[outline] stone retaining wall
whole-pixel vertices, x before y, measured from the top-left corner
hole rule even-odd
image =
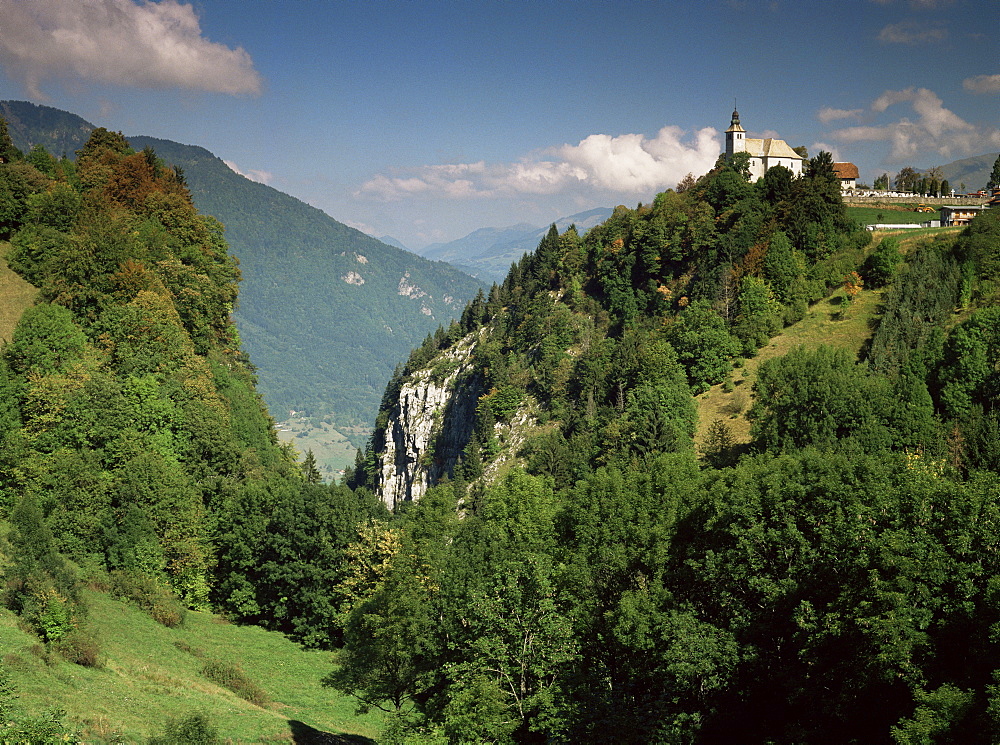
[[[968,205],[985,204],[989,201],[989,197],[969,197],[965,196],[945,197],[927,197],[916,195],[892,197],[883,195],[870,197],[853,195],[848,192],[843,196],[844,204],[849,204],[870,206],[897,204],[953,205]]]

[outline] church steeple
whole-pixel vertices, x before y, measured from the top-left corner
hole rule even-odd
[[[735,152],[742,152],[746,150],[745,135],[745,130],[741,127],[738,111],[734,108],[731,121],[730,126],[726,131],[726,153],[727,157],[731,157]]]

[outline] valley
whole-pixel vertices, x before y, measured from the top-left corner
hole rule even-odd
[[[751,742],[894,741],[932,726],[962,741],[992,721],[995,699],[993,578],[999,573],[1000,455],[1000,212],[986,209],[967,228],[861,230],[867,212],[846,208],[828,151],[805,160],[801,177],[777,166],[751,182],[746,152],[721,156],[712,170],[633,209],[622,206],[585,232],[553,225],[488,291],[481,288],[393,365],[368,434],[365,419],[289,405],[277,428],[266,398],[269,353],[318,399],[327,362],[303,354],[325,328],[346,328],[354,345],[341,359],[359,384],[376,387],[375,359],[357,322],[360,294],[379,287],[383,312],[406,309],[433,320],[470,281],[367,245],[357,251],[315,237],[362,239],[307,209],[304,241],[273,244],[265,262],[231,255],[274,194],[246,186],[226,228],[195,205],[194,157],[219,179],[232,179],[209,154],[162,140],[137,151],[123,136],[97,127],[72,162],[35,150],[31,159],[0,164],[0,188],[7,204],[3,314],[12,330],[0,356],[0,560],[4,581],[0,627],[0,735],[17,740],[188,741],[281,742],[650,742]],[[304,332],[295,336],[273,321],[277,307]],[[261,292],[237,304],[241,286]],[[330,273],[305,272],[323,259]]]

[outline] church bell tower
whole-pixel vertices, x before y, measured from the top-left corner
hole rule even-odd
[[[746,150],[745,135],[745,131],[740,124],[738,111],[734,109],[730,125],[726,132],[726,154],[727,158],[731,158],[735,152],[743,152]]]

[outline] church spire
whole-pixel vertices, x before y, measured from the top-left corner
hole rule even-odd
[[[745,130],[741,127],[738,111],[734,108],[730,125],[726,132],[726,153],[727,157],[731,157],[736,152],[741,152],[746,150],[745,135]]]

